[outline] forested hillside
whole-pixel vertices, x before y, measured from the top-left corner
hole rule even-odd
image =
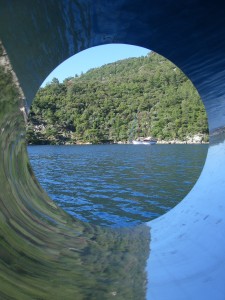
[[[196,134],[202,134],[207,141],[208,131],[206,114],[201,99],[192,84],[182,72],[174,65],[163,57],[153,52],[144,57],[128,59],[105,65],[100,68],[90,70],[82,75],[68,78],[62,83],[55,79],[45,87],[39,89],[31,108],[27,130],[27,139],[30,144],[49,144],[81,143],[88,142],[93,143],[127,141],[142,136],[153,136],[161,140],[184,140]]]

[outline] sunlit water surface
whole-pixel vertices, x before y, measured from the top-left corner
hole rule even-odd
[[[32,166],[37,177],[42,186],[51,197],[60,206],[70,214],[79,219],[96,224],[116,227],[133,225],[148,221],[165,213],[177,204],[191,189],[197,180],[203,168],[208,149],[208,145],[156,145],[152,146],[140,145],[86,145],[82,146],[29,146],[28,151]]]

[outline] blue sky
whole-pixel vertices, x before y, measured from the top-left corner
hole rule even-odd
[[[110,44],[101,46],[93,47],[76,54],[62,63],[57,68],[53,70],[42,84],[43,87],[55,77],[61,82],[66,78],[72,76],[74,78],[75,74],[80,75],[82,71],[84,73],[90,69],[102,66],[102,65],[114,62],[118,60],[125,59],[131,57],[135,57],[146,56],[151,50],[144,48],[135,46],[120,44]]]

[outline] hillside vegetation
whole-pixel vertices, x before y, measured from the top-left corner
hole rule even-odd
[[[206,142],[208,138],[207,116],[201,100],[196,90],[186,76],[172,63],[156,53],[152,52],[144,57],[128,59],[105,65],[99,68],[89,70],[86,74],[65,79],[62,84],[55,78],[47,85],[39,90],[31,108],[27,130],[27,139],[29,144],[37,144],[94,143],[126,141],[142,136],[153,136],[161,140],[179,140],[184,141],[197,134],[201,134]]]

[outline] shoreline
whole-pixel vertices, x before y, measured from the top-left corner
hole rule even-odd
[[[96,143],[84,142],[72,143],[68,142],[62,143],[27,143],[27,146],[43,146],[47,145],[54,146],[64,146],[83,145],[133,145],[133,144],[129,142],[125,142],[119,141],[118,142],[108,143]],[[199,142],[193,141],[183,141],[173,140],[169,141],[162,140],[158,141],[155,145],[193,145],[209,144],[209,142],[205,142],[203,141]]]
[[[101,141],[94,143],[96,142],[87,142],[80,140],[76,140],[78,141],[69,138],[69,137],[60,138],[56,138],[52,137],[48,139],[36,139],[31,142],[31,141],[27,140],[27,144],[30,145],[99,145],[120,144],[132,144],[132,140],[123,140],[117,141],[110,139],[101,140]],[[154,138],[154,139],[158,140],[156,144],[164,145],[163,144],[167,145],[172,144],[182,144],[186,145],[187,144],[209,144],[209,140],[208,142],[209,137],[207,135],[200,133],[198,133],[191,136],[186,136],[184,140],[174,139],[166,140]]]

